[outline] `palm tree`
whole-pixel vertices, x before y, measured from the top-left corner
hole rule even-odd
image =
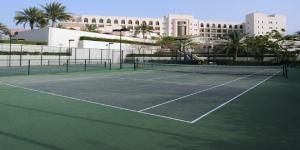
[[[295,34],[296,40],[299,40],[300,42],[300,31],[297,31]]]
[[[28,8],[22,10],[24,11],[17,11],[15,16],[14,19],[16,21],[16,25],[23,24],[24,28],[25,28],[27,23],[29,23],[30,29],[32,30],[34,29],[34,25],[39,24],[39,22],[42,23],[40,22],[43,15],[43,12],[39,9],[36,7],[30,7]]]
[[[141,33],[142,33],[143,40],[144,38],[145,40],[145,35],[148,33],[152,33],[153,29],[154,30],[152,26],[149,26],[145,24],[143,24],[141,25],[136,27],[135,30],[134,35],[136,36]]]
[[[176,43],[176,41],[174,37],[168,36],[159,36],[161,37],[157,38],[157,42],[156,43],[163,49],[169,49],[174,48],[174,47]]]
[[[0,33],[2,33],[6,35],[9,35],[10,33],[10,31],[4,24],[0,23]]]
[[[226,53],[226,54],[231,53],[233,54],[233,61],[237,61],[236,60],[239,50],[240,52],[243,48],[243,40],[245,36],[246,35],[239,32],[235,31],[231,33],[228,36],[227,42],[226,42],[224,46]]]
[[[86,24],[86,26],[85,30],[91,32],[97,32],[97,29],[96,31],[97,27],[95,24]]]
[[[66,11],[66,7],[61,4],[62,3],[56,2],[52,2],[54,3],[48,3],[45,5],[41,7],[43,8],[45,12],[45,16],[49,21],[50,19],[52,23],[52,27],[55,27],[56,22],[59,21],[66,21],[71,19],[73,17],[68,13]]]

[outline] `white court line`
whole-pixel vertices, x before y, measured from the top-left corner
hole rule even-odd
[[[250,75],[249,75],[239,78],[223,83],[209,88],[195,92],[181,97],[167,101],[153,106],[149,107],[139,110],[139,112],[143,112],[147,110],[155,108],[166,104],[171,103],[175,101],[176,101],[192,96],[206,91],[214,89],[218,87],[222,86],[235,82],[239,80],[241,80],[248,77],[254,75],[252,74]]]
[[[213,109],[201,116],[190,122],[191,123],[195,123],[208,115],[213,112],[224,106],[234,100],[238,98],[248,92],[252,90],[261,84],[265,82],[277,74],[281,72],[282,71],[279,71],[274,74],[261,81],[255,85],[246,90],[238,95],[229,100],[224,103]]]
[[[189,121],[183,120],[175,118],[165,116],[161,115],[154,114],[145,112],[140,112],[136,110],[130,109],[125,108],[111,105],[101,103],[93,102],[91,101],[78,98],[71,97],[58,94],[48,92],[24,87],[15,85],[2,82],[1,84],[12,87],[19,88],[30,91],[32,91],[36,92],[50,95],[64,98],[69,99],[70,99],[83,102],[94,104],[103,106],[117,109],[122,110],[133,112],[139,113],[141,114],[153,116],[167,119],[172,120],[188,123],[192,123]]]

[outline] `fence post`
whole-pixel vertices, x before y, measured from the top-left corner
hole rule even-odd
[[[90,63],[90,58],[91,54],[90,56],[91,52],[91,49],[89,47],[89,65]]]
[[[87,70],[87,65],[86,60],[85,58],[85,62],[84,69],[86,73]]]
[[[20,66],[22,66],[22,46],[21,44],[20,55]]]
[[[66,70],[67,74],[69,71],[69,59],[67,59]]]
[[[43,46],[41,46],[41,54],[40,52],[41,58],[41,67],[43,64]]]
[[[109,68],[111,71],[112,67],[112,60],[110,58],[109,63]]]
[[[30,66],[31,68],[30,60],[28,60],[28,67],[27,74],[30,75]]]
[[[75,65],[77,61],[77,48],[75,48]]]
[[[48,66],[50,66],[50,60],[48,58]]]
[[[105,60],[104,65],[105,69],[108,67],[105,65],[107,65]],[[102,63],[102,60],[101,61]]]
[[[61,63],[60,64],[61,60],[61,48],[60,46],[59,55],[59,67]]]
[[[102,58],[103,60],[102,54],[103,56],[103,50],[101,48],[101,65],[102,63]]]

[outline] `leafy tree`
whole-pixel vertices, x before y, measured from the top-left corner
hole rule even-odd
[[[55,27],[62,29],[65,29],[65,26],[61,25],[63,24],[59,24]]]
[[[245,36],[246,35],[239,32],[235,31],[229,34],[227,39],[226,39],[227,41],[223,44],[224,48],[223,50],[224,50],[227,55],[231,53],[232,55],[233,53],[233,60],[236,61],[238,53],[243,50],[244,46],[243,48],[243,40]]]
[[[146,37],[145,35],[148,33],[152,33],[154,29],[153,28],[152,26],[149,26],[145,24],[143,24],[141,25],[136,27],[135,30],[134,35],[136,36],[141,33],[144,40]]]
[[[9,35],[10,33],[10,31],[4,24],[0,23],[0,33],[2,33],[6,35]]]
[[[45,25],[41,22],[41,18],[43,18],[43,12],[39,9],[36,7],[30,7],[25,9],[24,9],[21,11],[17,11],[15,16],[14,19],[16,21],[16,25],[23,24],[24,28],[26,27],[27,23],[29,23],[30,29],[33,30],[35,25]]]
[[[161,37],[157,38],[157,42],[156,43],[163,49],[171,49],[175,47],[176,41],[174,37],[168,36],[159,36]]]
[[[97,26],[94,24],[86,24],[86,26],[85,31],[94,32],[99,32],[97,30]]]
[[[45,17],[47,20],[51,20],[52,26],[53,27],[55,27],[55,25],[57,22],[58,21],[66,21],[71,19],[73,17],[68,13],[66,11],[66,7],[61,4],[62,3],[56,2],[51,2],[53,3],[48,3],[45,5],[41,7],[44,9],[45,13]]]

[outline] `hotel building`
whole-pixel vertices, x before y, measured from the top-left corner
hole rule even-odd
[[[200,38],[204,40],[215,40],[228,35],[228,33],[235,31],[252,35],[263,35],[274,30],[278,30],[284,34],[286,32],[281,30],[286,28],[286,17],[282,15],[268,15],[260,13],[254,13],[246,15],[244,22],[236,22],[214,21],[209,21],[196,19],[192,16],[186,15],[180,15],[172,14],[159,18],[146,18],[132,17],[110,16],[100,16],[78,15],[73,16],[72,20],[68,22],[62,23],[63,26],[77,30],[83,30],[86,24],[94,24],[101,33],[113,34],[113,29],[127,28],[131,30],[127,34],[127,36],[133,36],[134,30],[136,27],[145,24],[149,26],[153,26],[154,32],[146,38],[150,38],[153,36],[185,36],[187,35]]]

